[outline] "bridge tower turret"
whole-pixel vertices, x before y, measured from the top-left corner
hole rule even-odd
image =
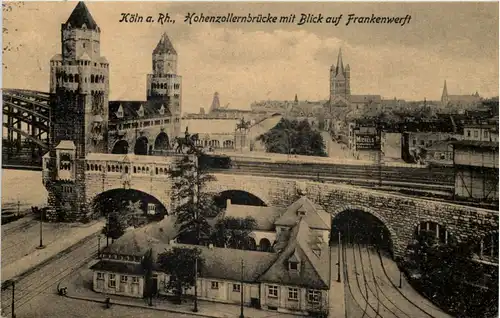
[[[152,73],[147,76],[147,101],[162,103],[166,107],[165,116],[169,115],[171,124],[169,128],[169,135],[175,137],[180,136],[181,132],[181,116],[182,104],[181,100],[182,88],[182,77],[177,74],[177,67],[178,55],[169,38],[165,32],[152,53]]]
[[[49,169],[50,181],[46,183],[49,193],[49,205],[54,212],[66,214],[71,219],[79,219],[86,214],[85,197],[85,156],[91,152],[103,153],[107,152],[108,100],[109,94],[109,64],[105,57],[100,55],[100,29],[84,3],[79,2],[67,20],[61,27],[61,53],[54,56],[51,60],[51,71],[50,84],[51,106],[50,159]]]

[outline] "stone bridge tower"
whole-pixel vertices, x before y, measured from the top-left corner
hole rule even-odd
[[[86,214],[85,197],[85,157],[90,152],[105,153],[107,149],[108,98],[109,94],[109,65],[106,59],[100,55],[100,29],[84,3],[79,2],[66,22],[61,27],[61,54],[56,54],[51,60],[50,84],[51,106],[51,120],[50,149],[49,156],[44,158],[44,164],[48,168],[50,176],[45,184],[49,193],[49,199],[50,215],[54,218],[63,215],[79,218]]]
[[[174,137],[180,136],[181,132],[181,113],[182,109],[181,104],[182,84],[182,80],[181,76],[177,75],[177,53],[166,33],[164,33],[152,53],[152,57],[153,73],[148,75],[147,84],[147,100],[151,102],[162,102],[171,114],[173,131],[169,134]]]

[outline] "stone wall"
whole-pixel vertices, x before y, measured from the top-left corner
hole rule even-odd
[[[483,209],[389,193],[365,188],[344,185],[294,181],[289,179],[272,178],[253,176],[234,176],[227,174],[216,174],[217,182],[210,185],[208,190],[217,193],[228,190],[240,190],[249,192],[259,197],[268,205],[286,206],[293,202],[301,193],[324,207],[326,211],[331,213],[333,218],[344,211],[351,210],[362,210],[375,216],[385,225],[391,234],[395,255],[400,255],[411,241],[414,232],[420,222],[430,221],[438,223],[446,228],[450,236],[460,241],[472,237],[480,237],[498,230],[498,212]]]

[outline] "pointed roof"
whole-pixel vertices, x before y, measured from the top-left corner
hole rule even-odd
[[[314,252],[311,243],[315,243],[312,239],[311,232],[306,221],[302,218],[293,228],[291,232],[288,245],[285,248],[279,255],[277,259],[258,279],[259,282],[279,282],[284,285],[288,285],[306,287],[317,289],[324,289],[329,288],[330,275],[329,266],[330,257],[328,244],[324,243],[319,248],[320,252]],[[300,261],[298,271],[289,271],[288,264],[289,260],[296,261]]]
[[[302,218],[306,221],[310,228],[314,229],[329,230],[331,229],[331,216],[322,208],[311,201],[305,196],[303,196],[287,208],[286,212],[280,217],[276,220],[275,225],[288,226],[293,226]],[[298,211],[306,213],[303,215],[299,214]]]
[[[344,72],[344,67],[343,63],[342,56],[341,48],[340,47],[337,61],[336,70],[336,75],[340,75],[339,74],[343,76]]]
[[[211,112],[220,108],[220,105],[219,96],[218,92],[215,92],[214,95],[212,103],[210,108],[210,112]]]
[[[91,29],[99,32],[99,28],[83,1],[80,1],[74,9],[65,24],[66,25],[70,25],[74,28],[81,28],[85,25],[86,29]]]
[[[164,32],[161,38],[153,52],[153,54],[168,54],[168,53],[176,55],[177,53],[172,44],[167,34],[165,33]]]
[[[448,96],[447,88],[447,84],[445,79],[444,84],[442,96]]]

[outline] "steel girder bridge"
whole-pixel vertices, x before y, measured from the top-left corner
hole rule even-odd
[[[10,160],[15,158],[15,162],[20,161],[26,161],[20,158],[36,160],[41,160],[42,155],[48,150],[49,146],[50,118],[50,94],[45,92],[19,89],[4,89],[2,93],[3,106],[3,132],[2,136],[3,142],[3,159],[8,165]],[[6,135],[4,134],[6,129]]]

